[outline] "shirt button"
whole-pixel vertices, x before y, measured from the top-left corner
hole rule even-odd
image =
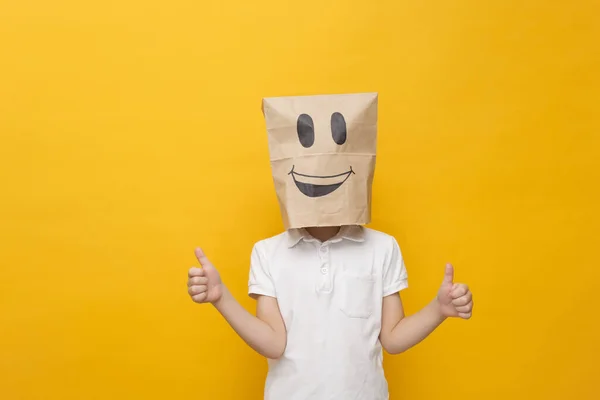
[[[322,274],[327,274],[328,270],[328,268],[324,267],[322,267],[321,270]]]
[[[322,253],[327,253],[328,249],[325,247],[321,247],[320,250]]]

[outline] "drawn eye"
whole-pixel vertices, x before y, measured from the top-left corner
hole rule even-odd
[[[300,142],[303,147],[307,148],[311,147],[314,143],[315,137],[314,128],[314,124],[312,118],[307,114],[301,114],[297,120],[297,129],[298,137]]]
[[[338,112],[334,112],[331,117],[331,125],[332,137],[336,144],[341,145],[346,142],[347,134],[346,122],[342,114]]]

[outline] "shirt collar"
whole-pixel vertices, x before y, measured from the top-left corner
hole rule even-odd
[[[344,239],[356,242],[364,242],[364,228],[359,225],[343,225],[337,235],[328,241],[330,243],[338,242]],[[305,228],[296,228],[287,230],[288,247],[291,248],[297,245],[301,241],[303,240],[308,242],[317,240],[310,235]]]

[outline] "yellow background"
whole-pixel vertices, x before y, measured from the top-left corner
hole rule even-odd
[[[396,235],[405,255],[411,286],[403,295],[408,313],[415,312],[436,294],[446,260],[456,263],[457,279],[470,285],[475,295],[475,316],[470,322],[451,320],[407,354],[385,358],[392,399],[599,399],[598,252],[599,241],[600,125],[600,5],[594,1],[311,1],[74,1],[0,1],[0,399],[261,399],[266,363],[242,343],[211,306],[193,305],[186,293],[186,270],[194,264],[193,246],[202,245],[234,293],[250,310],[253,306],[246,293],[251,244],[282,229],[271,178],[260,101],[262,96],[369,91],[380,92],[380,132],[371,227]]]

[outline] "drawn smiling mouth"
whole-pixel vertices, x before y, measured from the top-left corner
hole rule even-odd
[[[355,174],[351,166],[348,171],[340,174],[327,176],[322,176],[308,175],[295,172],[293,165],[291,171],[287,174],[292,176],[293,180],[300,192],[309,197],[320,197],[331,193],[337,189],[349,178],[351,174]],[[309,181],[318,182],[320,183],[311,183],[304,179],[300,179],[304,182],[302,182],[297,178],[308,178]]]

